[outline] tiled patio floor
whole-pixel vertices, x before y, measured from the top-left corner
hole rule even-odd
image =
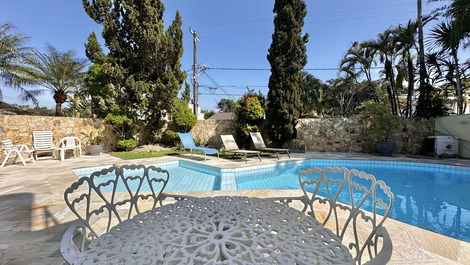
[[[9,264],[63,264],[64,262],[60,255],[59,244],[62,235],[70,223],[75,217],[66,208],[63,198],[63,192],[76,178],[71,169],[75,168],[113,164],[152,163],[184,159],[203,162],[196,156],[192,157],[188,155],[126,161],[106,154],[99,157],[85,157],[77,159],[69,159],[63,162],[55,160],[40,160],[37,164],[27,166],[13,165],[0,169],[0,265]],[[470,244],[437,234],[393,220],[389,219],[385,225],[390,233],[394,244],[394,253],[390,264],[470,264]],[[240,195],[262,197],[295,196],[301,195],[300,191],[232,191],[200,192],[184,193],[195,196]],[[308,153],[306,154],[293,154],[293,159],[316,158],[347,159],[384,159],[380,157],[360,154],[324,153]],[[470,166],[470,160],[436,160],[427,158],[398,156],[386,159],[439,163],[447,163]],[[221,167],[233,167],[259,164],[255,158],[246,163],[238,161],[211,158],[204,163]],[[271,163],[277,159],[263,158],[263,163]],[[283,156],[281,160],[287,159]]]

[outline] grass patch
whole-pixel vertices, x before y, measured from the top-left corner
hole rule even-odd
[[[126,160],[138,159],[147,158],[152,158],[156,157],[167,156],[183,154],[189,153],[188,151],[168,150],[163,150],[161,151],[145,151],[117,152],[112,152],[111,155]]]
[[[176,150],[164,150],[160,151],[142,151],[120,152],[112,152],[111,155],[126,160],[149,158],[159,157],[166,156],[171,156],[184,154],[188,154],[191,152],[184,150],[186,151]],[[220,156],[220,158],[231,160],[243,158],[243,155],[226,152],[223,152]],[[263,157],[271,157],[273,154],[263,152],[261,155]],[[199,151],[194,151],[194,154],[203,155],[203,153]],[[257,156],[253,154],[249,154],[249,157],[253,157],[256,158]],[[217,157],[217,155],[207,155],[210,156]]]

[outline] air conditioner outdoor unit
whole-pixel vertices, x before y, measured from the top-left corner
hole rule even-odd
[[[459,153],[458,139],[452,136],[427,136],[425,147],[426,147],[426,153],[429,155],[433,155],[441,157],[458,157]]]

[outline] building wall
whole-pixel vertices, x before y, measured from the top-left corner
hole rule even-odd
[[[449,135],[457,137],[459,140],[459,150],[460,156],[466,158],[470,158],[470,115],[469,114],[465,115],[461,115],[441,117],[435,120],[435,125],[436,135]]]
[[[0,140],[10,139],[16,144],[20,144],[24,143],[28,144],[32,144],[32,132],[36,130],[53,130],[54,142],[58,145],[62,137],[69,136],[74,136],[79,137],[82,141],[84,150],[86,148],[87,138],[81,133],[92,134],[102,133],[105,137],[103,143],[105,151],[109,151],[112,146],[114,136],[112,130],[106,127],[104,123],[101,119],[82,118],[62,117],[39,116],[19,115],[0,115]]]

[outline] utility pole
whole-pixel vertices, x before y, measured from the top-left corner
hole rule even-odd
[[[196,116],[199,114],[197,112],[198,108],[198,75],[197,54],[197,44],[200,40],[197,35],[196,31],[195,31],[190,28],[189,30],[190,32],[193,36],[193,111]]]

